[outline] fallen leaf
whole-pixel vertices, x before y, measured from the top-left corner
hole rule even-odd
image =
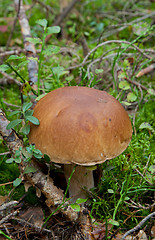
[[[0,194],[0,205],[2,205],[8,198],[8,196],[1,196]]]
[[[31,184],[30,183],[26,181],[24,184],[25,192],[28,192],[28,189],[33,185]]]
[[[146,68],[142,69],[136,76],[137,78],[142,76],[151,72],[155,69],[155,64],[152,64]]]
[[[44,215],[43,211],[41,207],[31,207],[19,216],[20,218],[21,219],[34,225],[34,227],[38,227],[41,228],[43,224]],[[24,224],[25,226],[25,223]]]
[[[139,240],[148,240],[146,233],[142,230],[141,229],[137,235],[138,239]]]
[[[105,221],[104,223],[100,223],[98,222],[95,224],[93,224],[93,231],[91,232],[95,240],[101,240],[105,237],[106,233],[106,227],[107,227],[108,232],[109,232],[113,225],[108,223],[107,226],[106,225]],[[111,219],[107,220],[110,221],[110,220]]]
[[[154,238],[155,238],[155,224],[151,229],[151,237]]]

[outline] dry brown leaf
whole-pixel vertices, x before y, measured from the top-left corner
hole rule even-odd
[[[31,184],[30,183],[26,181],[27,182],[24,182],[25,193],[26,192],[28,192],[28,189],[33,185]]]
[[[153,71],[154,68],[155,70],[155,64],[152,64],[146,68],[142,69],[136,76],[137,78],[149,73]]]
[[[148,240],[146,233],[142,230],[141,229],[137,235],[138,239],[139,240]]]
[[[1,196],[0,194],[0,205],[2,205],[8,198],[8,196]]]
[[[30,223],[34,225],[34,227],[38,227],[41,228],[43,224],[44,214],[42,208],[38,207],[31,207],[18,217],[20,217],[20,219],[25,220],[25,221]]]
[[[155,238],[155,224],[151,229],[151,237],[154,238]]]
[[[105,223],[100,223],[98,222],[97,224],[93,224],[93,229],[92,234],[95,240],[101,240],[105,237],[106,231],[106,223],[104,222]],[[107,228],[108,232],[110,231],[113,225],[112,224],[108,224]]]
[[[41,196],[41,190],[40,189],[36,187],[36,195],[39,199]]]

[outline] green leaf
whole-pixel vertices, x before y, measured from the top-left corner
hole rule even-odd
[[[6,160],[6,163],[10,163],[14,162],[15,159],[14,158],[10,158]]]
[[[141,129],[149,129],[149,130],[154,132],[154,130],[152,126],[147,122],[142,122],[144,123],[140,123],[142,124],[138,127]]]
[[[45,94],[42,94],[35,98],[37,99],[34,100],[38,101],[46,95],[48,93],[43,93]]]
[[[103,69],[96,69],[95,72],[97,74],[99,74],[103,72]]]
[[[127,106],[130,106],[131,104],[131,103],[123,101],[121,103]]]
[[[12,55],[6,60],[12,60],[23,59],[24,57],[25,56]]]
[[[19,113],[21,113],[21,111],[19,110],[15,110],[17,111],[13,111],[13,112],[9,114],[9,117],[15,115]]]
[[[22,181],[22,179],[20,178],[16,178],[13,182],[13,186],[16,187],[20,185]]]
[[[150,95],[154,95],[155,97],[155,90],[154,89],[150,89],[150,87],[147,91]]]
[[[24,126],[21,130],[25,135],[28,135],[30,131],[30,125],[27,124],[25,125]]]
[[[114,193],[113,189],[108,189],[108,193],[114,194],[112,193]]]
[[[44,50],[43,49],[43,54],[50,55],[54,53],[55,54],[59,52],[60,51],[60,47],[51,45],[49,46]]]
[[[66,73],[66,71],[64,71],[64,68],[60,66],[56,67],[54,67],[52,68],[52,72],[59,77],[65,74],[63,73]],[[68,73],[68,72],[67,71],[67,73]]]
[[[77,204],[80,204],[85,202],[89,199],[86,199],[78,198],[76,201]]]
[[[48,36],[50,34],[56,33],[59,33],[61,29],[59,26],[51,26],[53,27],[49,27],[47,28],[47,32]]]
[[[130,92],[127,96],[127,100],[130,102],[132,102],[136,101],[137,97],[133,92]]]
[[[3,64],[1,65],[0,66],[0,71],[4,72],[8,70],[9,69],[10,69],[8,65],[4,64]]]
[[[20,69],[22,69],[20,68],[28,64],[29,62],[29,60],[24,60],[26,61],[21,61],[23,62],[19,63],[17,68]]]
[[[148,170],[152,173],[150,174],[155,174],[155,165],[151,165],[153,166],[150,166]]]
[[[30,151],[29,147],[25,147],[27,148],[25,149],[26,148],[22,148],[22,152],[23,156],[27,158],[31,158],[32,156],[32,151],[28,152],[27,149],[28,148]]]
[[[17,163],[21,163],[21,158],[19,157],[20,158],[15,158],[15,162]]]
[[[46,154],[44,154],[44,159],[46,163],[50,163],[51,162],[50,157]]]
[[[33,173],[37,171],[37,169],[35,167],[31,166],[26,166],[24,170],[24,174]]]
[[[114,220],[109,220],[108,223],[114,225],[115,226],[119,226],[119,222],[118,222]]]
[[[35,147],[35,145],[34,147],[31,143],[27,148],[26,146],[26,151],[30,154],[32,154],[33,150]]]
[[[101,22],[96,25],[96,29],[98,32],[102,32],[104,28],[104,23]]]
[[[27,116],[32,116],[34,112],[34,110],[30,109],[32,110],[27,110],[24,115],[25,115],[25,119]]]
[[[22,150],[18,149],[20,150],[16,150],[15,155],[15,157],[20,157],[20,153],[21,155],[20,151]]]
[[[22,108],[23,110],[23,112],[25,112],[33,105],[30,101],[29,103],[24,103]]]
[[[80,211],[80,206],[79,205],[75,203],[76,204],[71,204],[69,205],[73,208],[72,209],[78,212]]]
[[[12,121],[7,125],[6,129],[8,130],[15,127],[16,126],[22,122],[22,119],[17,119]]]
[[[130,88],[130,86],[128,82],[124,80],[125,81],[121,81],[119,84],[119,88],[125,90],[131,89]]]
[[[36,117],[32,116],[27,116],[26,119],[27,120],[36,125],[39,125],[40,124],[38,119]]]
[[[27,37],[26,39],[27,41],[32,43],[35,44],[41,44],[42,42],[40,38],[35,38]]]
[[[35,149],[33,154],[35,158],[39,158],[38,159],[42,158],[43,155],[39,149]]]
[[[125,197],[124,201],[125,199],[126,201],[130,199],[129,197]]]
[[[45,29],[47,27],[47,23],[48,23],[46,19],[40,19],[36,21],[36,23],[44,27]]]

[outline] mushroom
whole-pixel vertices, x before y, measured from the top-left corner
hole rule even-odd
[[[94,186],[93,172],[86,167],[102,163],[119,155],[125,150],[130,142],[132,135],[132,128],[130,120],[127,113],[119,102],[113,97],[106,92],[86,87],[72,86],[57,89],[50,92],[37,103],[34,109],[34,116],[39,119],[40,125],[38,126],[31,124],[29,139],[30,143],[34,143],[38,149],[40,149],[43,154],[47,154],[50,158],[52,162],[64,164],[64,171],[67,182],[72,172],[75,165],[77,165],[69,186],[69,195],[73,202],[78,198],[86,198],[86,194],[82,187],[86,187],[88,190]]]

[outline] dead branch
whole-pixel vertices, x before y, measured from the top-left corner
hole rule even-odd
[[[3,186],[13,184],[13,182],[6,182],[8,183],[4,183],[0,184],[0,186]]]
[[[26,51],[26,54],[27,58],[29,61],[28,65],[29,79],[32,83],[38,82],[37,81],[38,65],[36,60],[33,59],[37,57],[35,48],[34,44],[30,43],[27,39],[27,37],[31,37],[30,27],[26,16],[22,0],[15,0],[14,0],[15,8],[18,14],[19,11],[18,17],[20,26],[21,26],[21,31],[23,36],[24,42],[24,47]],[[19,2],[19,1],[20,1],[20,5]]]
[[[141,88],[142,89],[146,91],[149,89],[147,88],[143,85],[138,82],[135,81],[127,78],[124,79],[126,80],[132,84],[136,86]]]
[[[155,64],[152,64],[146,68],[142,69],[136,76],[138,78],[153,71],[155,68]]]
[[[10,209],[14,207],[14,205],[18,204],[18,201],[11,201],[7,203],[4,203],[4,204],[0,206],[0,211],[3,211],[7,209],[8,207]]]
[[[139,229],[146,221],[154,216],[155,216],[155,212],[154,212],[150,214],[143,219],[137,226],[130,230],[125,233],[121,239],[121,240],[125,240],[126,236],[128,236],[128,235],[133,233]]]
[[[14,212],[9,214],[5,217],[0,220],[0,225],[5,222],[9,220],[11,217],[12,216],[14,216],[18,214],[18,211],[14,211]]]
[[[147,181],[146,177],[136,168],[133,169],[146,181],[149,185],[153,186],[155,184],[151,183],[148,179]]]
[[[5,80],[3,79],[0,80],[0,83],[3,84],[9,84],[7,83],[11,84],[14,83],[20,87],[22,86],[22,83],[11,77],[6,73],[2,71],[0,71],[0,72],[5,78]]]

